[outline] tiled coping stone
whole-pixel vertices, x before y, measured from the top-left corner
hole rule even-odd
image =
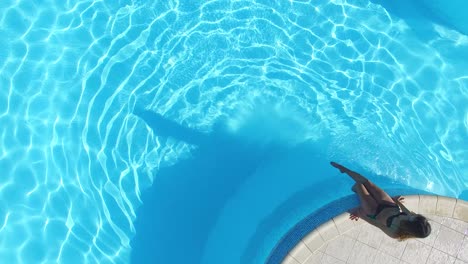
[[[349,220],[349,213],[345,212],[333,217],[333,211],[340,207],[342,212],[348,209],[355,207],[356,201],[349,196],[332,203],[319,210],[305,219],[291,230],[280,242],[270,255],[266,263],[271,264],[281,263],[286,264],[308,263],[307,260],[311,254],[330,241],[350,230],[359,226],[364,222],[363,220],[355,221]],[[404,195],[405,199],[405,206],[409,209],[417,213],[439,217],[447,217],[460,220],[468,223],[468,202],[461,200],[448,197],[433,195],[421,195]],[[328,216],[328,221],[323,220]]]

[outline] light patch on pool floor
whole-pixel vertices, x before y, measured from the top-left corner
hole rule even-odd
[[[439,196],[414,195],[405,197],[405,203],[408,208],[429,218],[432,228],[432,232],[430,236],[424,239],[411,239],[400,242],[387,236],[377,228],[360,220],[355,222],[348,219],[348,213],[343,213],[319,227],[301,240],[282,262],[284,264],[346,263],[365,263],[394,264],[403,263],[407,264],[418,263],[434,264],[439,263],[462,264],[468,263],[468,202],[451,198]]]

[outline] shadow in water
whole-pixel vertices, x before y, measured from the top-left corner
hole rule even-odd
[[[452,24],[441,16],[436,13],[424,3],[419,0],[399,1],[377,0],[370,0],[370,2],[380,5],[388,11],[391,14],[403,19],[418,37],[423,40],[430,40],[436,33],[432,27],[432,23],[435,23],[451,29],[456,30],[462,33],[459,28]]]
[[[132,263],[200,263],[202,256],[202,251],[211,229],[216,222],[216,218],[222,209],[224,204],[263,161],[274,155],[278,155],[286,150],[285,146],[277,145],[260,146],[243,141],[227,132],[221,125],[217,125],[214,131],[208,135],[180,125],[156,113],[144,110],[139,110],[134,113],[144,120],[152,129],[156,135],[163,137],[171,137],[198,146],[190,158],[182,161],[173,166],[160,169],[150,189],[142,193],[143,206],[139,208],[135,224],[136,230],[136,235],[132,241]]]
[[[273,131],[276,125],[267,125],[270,119],[279,120],[275,117],[266,117],[256,111],[256,118],[245,124],[245,130],[238,130],[235,135],[222,127],[222,123],[216,125],[212,133],[207,134],[182,126],[155,113],[143,110],[134,112],[151,127],[155,134],[161,137],[171,137],[197,146],[191,157],[172,166],[160,169],[150,189],[143,192],[143,206],[139,208],[135,224],[136,236],[131,242],[132,250],[131,263],[203,263],[213,263],[222,258],[224,263],[255,263],[263,261],[274,242],[279,240],[285,224],[295,223],[317,208],[346,195],[351,193],[352,180],[331,167],[321,148],[326,148],[327,144],[325,140],[318,142],[304,142],[293,145],[274,143],[287,141],[272,141],[260,144],[256,141],[243,137],[241,133],[264,135],[260,130],[266,126],[271,138],[278,138]],[[394,182],[365,171],[356,165],[350,166],[371,178],[382,188],[396,187]],[[288,127],[297,132],[294,125],[285,125],[285,120],[280,120],[278,127],[288,131]],[[354,206],[358,199],[352,195]]]

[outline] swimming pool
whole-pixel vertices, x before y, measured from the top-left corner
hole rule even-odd
[[[464,18],[438,6],[439,1],[410,1],[403,7],[383,1],[344,0],[326,1],[172,1],[43,1],[5,0],[0,3],[0,109],[0,196],[0,258],[7,263],[143,263],[262,263],[281,237],[299,221],[322,206],[351,194],[351,181],[329,166],[329,160],[338,161],[371,177],[385,188],[399,187],[467,199],[468,91],[468,42]]]

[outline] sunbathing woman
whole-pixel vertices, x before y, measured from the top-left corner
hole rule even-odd
[[[365,177],[335,162],[331,162],[332,166],[340,170],[340,172],[348,174],[356,183],[352,189],[359,197],[361,204],[358,208],[353,210],[349,219],[357,221],[360,218],[377,227],[391,237],[401,240],[414,237],[419,238],[426,238],[431,232],[431,226],[425,217],[410,211],[402,204],[404,198],[400,196],[392,198],[386,193]]]

